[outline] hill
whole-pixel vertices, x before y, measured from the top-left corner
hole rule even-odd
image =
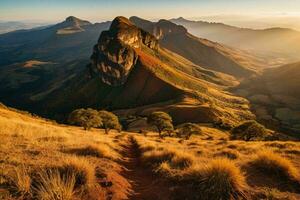
[[[259,118],[272,126],[272,124],[276,127],[283,127],[291,132],[300,132],[300,96],[299,89],[300,63],[294,63],[279,67],[265,70],[262,75],[244,82],[237,88],[239,88],[238,92],[242,95],[248,98],[254,106],[254,110],[255,110]]]
[[[145,135],[128,132],[119,133],[112,131],[108,134],[104,134],[104,130],[96,129],[85,131],[81,128],[59,124],[1,105],[0,110],[0,135],[2,142],[0,146],[0,195],[1,199],[55,199],[55,195],[59,195],[65,200],[81,199],[85,200],[108,199],[116,200],[127,199],[185,199],[189,200],[202,199],[207,196],[211,199],[227,198],[227,195],[237,195],[237,199],[243,197],[256,200],[266,200],[273,196],[280,200],[287,199],[298,199],[300,194],[298,187],[299,155],[300,147],[298,142],[288,141],[269,141],[262,142],[230,140],[229,133],[213,128],[201,126],[201,132],[192,136],[189,140],[173,137],[159,138],[157,133],[150,132]],[[215,179],[207,181],[221,173],[225,179]],[[229,186],[232,190],[226,190]]]
[[[232,75],[239,78],[243,77],[247,77],[262,69],[266,63],[263,63],[250,54],[239,50],[235,50],[221,44],[204,39],[198,38],[188,32],[188,31],[185,27],[177,25],[167,20],[161,20],[156,23],[135,17],[131,17],[130,20],[141,28],[151,33],[158,38],[160,43],[163,47],[180,55],[196,64],[208,69],[221,72]]]
[[[254,118],[248,109],[247,100],[235,96],[223,90],[227,83],[234,84],[229,81],[228,76],[198,67],[183,58],[160,47],[156,38],[147,32],[137,27],[127,19],[123,17],[117,17],[112,23],[109,30],[102,32],[98,41],[94,48],[91,58],[91,63],[85,73],[78,74],[74,79],[69,81],[64,87],[48,96],[41,103],[44,112],[63,117],[75,108],[84,107],[104,108],[116,111],[122,109],[123,117],[131,115],[146,115],[155,110],[163,110],[169,112],[174,119],[175,123],[181,123],[189,120],[197,122],[203,122],[214,123],[225,120],[228,125],[238,123],[244,120]],[[214,81],[219,79],[218,83]],[[196,74],[193,70],[197,70]]]
[[[109,27],[110,22],[106,22],[93,24],[87,21],[70,16],[63,22],[50,26],[27,30],[20,30],[0,35],[0,83],[0,97],[1,101],[8,105],[28,110],[32,108],[32,101],[36,101],[42,99],[53,91],[61,87],[67,81],[75,75],[84,70],[86,65],[89,61],[90,52],[94,44],[97,40],[101,31]]]
[[[300,51],[299,45],[300,41],[300,32],[291,29],[281,28],[276,27],[267,29],[252,29],[235,27],[220,23],[211,23],[203,21],[195,21],[187,20],[183,18],[169,20],[177,24],[182,25],[188,29],[194,35],[224,44],[237,48],[247,50],[259,56],[264,55],[262,56],[270,59],[270,65],[274,65],[278,66],[289,63],[299,61],[299,56],[298,52]]]
[[[91,47],[97,40],[99,32],[108,28],[111,22],[107,22],[92,24],[89,22],[71,16],[66,18],[66,20],[60,23],[50,26],[38,28],[37,29],[21,30],[15,31],[0,35],[0,57],[1,55],[0,67],[3,66],[13,64],[20,62],[25,62],[28,60],[35,60],[48,61],[57,63],[61,63],[71,61],[71,60],[87,58]]]

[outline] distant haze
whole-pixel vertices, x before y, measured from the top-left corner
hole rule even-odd
[[[139,16],[143,18],[155,20],[163,18],[168,19],[176,17],[183,17],[189,19],[202,19],[208,21],[215,21],[243,27],[260,28],[267,28],[277,26],[288,28],[294,28],[300,30],[300,0],[242,0],[171,0],[154,0],[150,1],[142,0],[87,0],[84,1],[80,0],[29,0],[25,1],[19,0],[0,0],[0,21],[13,21],[36,20],[53,23],[58,22],[71,15],[94,22],[99,22],[108,20],[112,20],[116,16],[122,15],[126,17],[135,16]]]

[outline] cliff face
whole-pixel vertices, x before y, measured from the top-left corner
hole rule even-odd
[[[91,57],[91,63],[89,67],[91,72],[92,76],[99,76],[104,84],[114,86],[118,86],[123,85],[126,81],[129,74],[135,65],[138,59],[138,55],[136,54],[134,49],[142,48],[143,45],[154,50],[158,49],[158,43],[154,36],[140,29],[135,26],[127,19],[123,17],[116,17],[112,23],[108,31],[103,31],[101,34],[97,44],[94,47],[93,53]]]

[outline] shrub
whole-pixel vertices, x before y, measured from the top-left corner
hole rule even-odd
[[[246,187],[245,177],[241,172],[239,168],[233,164],[230,160],[226,159],[217,159],[212,161],[209,165],[205,166],[193,167],[188,171],[188,179],[191,180],[194,184],[197,195],[201,200],[212,200],[212,199],[216,200],[218,199],[227,200],[246,199],[245,191]]]
[[[108,134],[109,130],[112,129],[118,130],[120,132],[122,128],[119,122],[119,121],[118,117],[114,114],[110,112],[102,110],[98,112],[99,115],[102,120],[102,126],[105,130],[105,133]]]
[[[75,177],[73,173],[61,174],[59,171],[56,170],[52,171],[44,171],[39,173],[37,186],[36,186],[34,190],[36,198],[36,199],[45,200],[72,200],[77,199],[75,196]]]
[[[156,127],[159,133],[159,136],[162,137],[162,132],[166,132],[170,134],[174,129],[172,122],[172,120],[171,116],[164,112],[153,112],[148,116],[147,121],[149,124]]]
[[[264,172],[278,177],[282,180],[299,181],[299,174],[296,167],[287,159],[281,156],[276,154],[273,152],[269,150],[264,150],[260,152],[259,152],[257,156],[251,163],[254,167]]]
[[[177,132],[177,136],[180,137],[184,137],[184,138],[188,139],[192,136],[190,135],[196,135],[201,133],[201,128],[196,124],[190,123],[186,123],[181,125],[180,125]]]
[[[231,138],[234,139],[249,141],[252,141],[265,140],[269,135],[265,127],[262,125],[253,120],[249,121],[247,121],[233,128],[231,132],[232,133]]]
[[[80,126],[84,127],[85,130],[88,130],[93,127],[98,127],[102,126],[102,121],[97,111],[89,108],[87,109],[79,109],[75,110],[69,115],[68,122],[71,124]]]

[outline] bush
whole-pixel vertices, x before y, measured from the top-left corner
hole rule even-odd
[[[89,108],[87,109],[79,109],[75,110],[69,115],[68,122],[71,124],[80,126],[84,127],[85,130],[88,130],[93,127],[99,127],[103,125],[102,120],[99,115],[97,111]]]
[[[232,136],[231,134],[231,139],[235,139],[249,141],[254,141],[265,140],[269,135],[265,127],[262,125],[253,120],[249,121],[247,121],[235,127],[231,130]]]
[[[108,134],[110,129],[114,129],[119,131],[120,132],[122,128],[119,122],[119,121],[118,117],[114,114],[110,112],[102,110],[98,112],[99,116],[102,120],[102,128],[106,129],[105,130],[105,133]]]
[[[150,114],[147,119],[147,123],[148,123],[151,125],[156,127],[159,133],[159,136],[162,137],[162,132],[167,132],[170,136],[170,134],[174,129],[172,122],[172,120],[171,116],[164,112],[154,112]]]
[[[188,139],[192,136],[190,135],[197,135],[201,133],[201,128],[196,124],[190,123],[186,123],[181,125],[180,125],[177,131],[177,136],[179,137],[183,137],[187,139]]]
[[[246,199],[246,196],[244,192],[246,188],[246,184],[244,175],[243,175],[238,167],[233,164],[230,160],[226,159],[217,159],[212,161],[208,166],[204,167],[200,166],[199,168],[195,167],[191,168],[192,169],[188,172],[188,179],[194,183],[195,189],[197,194],[199,198],[197,199],[206,200],[229,200]]]
[[[267,173],[271,175],[277,176],[280,180],[293,181],[299,182],[299,174],[296,167],[287,159],[276,154],[269,150],[264,150],[260,152],[259,152],[257,156],[251,163],[254,167],[262,171],[263,173]]]

